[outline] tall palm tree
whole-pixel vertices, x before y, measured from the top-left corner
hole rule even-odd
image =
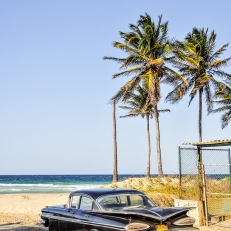
[[[143,87],[139,85],[136,90],[137,90],[137,94],[131,92],[130,99],[126,101],[126,104],[130,106],[120,106],[120,108],[125,109],[130,111],[124,116],[120,116],[120,118],[135,117],[140,116],[144,119],[146,116],[147,123],[147,127],[148,147],[148,155],[147,170],[146,177],[150,178],[151,176],[151,172],[150,174],[151,168],[151,159],[150,161],[151,153],[151,145],[150,136],[149,121],[150,117],[152,119],[154,114],[154,110],[153,105],[150,101],[148,91]],[[165,110],[161,110],[161,112],[167,112],[171,111],[167,109]]]
[[[183,96],[190,92],[190,98],[189,105],[198,92],[199,96],[199,117],[198,121],[199,135],[199,142],[202,142],[202,97],[204,93],[208,113],[212,112],[213,103],[212,99],[215,93],[219,88],[222,83],[216,80],[214,77],[231,78],[231,76],[222,70],[222,68],[228,65],[230,58],[226,59],[218,59],[222,53],[226,50],[228,44],[224,45],[217,50],[215,50],[216,44],[216,35],[213,30],[210,35],[207,29],[201,29],[193,28],[192,32],[188,33],[186,37],[184,42],[176,41],[175,46],[175,59],[172,61],[174,66],[178,69],[181,75],[187,79],[188,85],[183,84],[185,83],[180,83],[175,86],[174,90],[169,93],[166,98],[166,101],[170,101],[171,103],[175,103],[182,99]]]
[[[117,101],[113,100],[113,133],[114,149],[114,160],[113,164],[114,162],[113,175],[113,183],[119,182],[118,181],[118,173],[117,156],[117,141],[116,124],[116,102]]]
[[[221,87],[220,91],[217,92],[215,96],[216,100],[214,100],[214,103],[220,106],[220,107],[212,111],[214,113],[223,113],[223,115],[221,117],[221,125],[222,129],[223,129],[228,126],[229,123],[231,119],[231,88],[227,86],[221,86]]]
[[[168,28],[168,22],[162,23],[162,16],[160,16],[157,25],[153,22],[148,14],[141,16],[136,25],[130,23],[130,32],[128,33],[120,32],[120,35],[123,40],[123,43],[114,41],[113,46],[123,51],[127,54],[127,58],[103,57],[106,59],[115,61],[121,64],[120,68],[125,70],[121,72],[113,75],[113,79],[122,76],[132,76],[130,80],[126,83],[112,99],[118,101],[120,100],[125,101],[129,98],[131,92],[133,92],[142,80],[145,80],[149,93],[150,100],[153,105],[156,128],[156,133],[158,168],[158,175],[163,177],[160,141],[159,115],[158,110],[158,103],[161,97],[161,82],[166,82],[171,81],[174,85],[174,81],[186,83],[185,79],[175,71],[166,66],[166,63],[172,59],[169,55],[171,51],[170,43],[167,36]]]

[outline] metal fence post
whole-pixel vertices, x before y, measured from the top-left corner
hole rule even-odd
[[[230,152],[230,148],[228,148],[228,152],[229,164],[229,173],[230,187],[230,194],[231,192],[231,159]]]
[[[203,203],[204,201],[203,205],[205,218],[205,225],[208,226],[208,208],[207,199],[206,184],[205,171],[204,166],[205,165],[201,164],[202,177],[203,191]]]
[[[182,185],[180,184],[182,184],[181,180],[182,182],[181,169],[181,149],[179,145],[178,150],[178,158],[179,172],[179,197],[181,200],[181,189]]]
[[[203,201],[203,193],[202,178],[202,172],[201,165],[203,164],[202,159],[202,150],[200,146],[197,146],[197,152],[198,164],[197,162],[198,166],[198,178],[199,194],[199,200],[202,201]]]

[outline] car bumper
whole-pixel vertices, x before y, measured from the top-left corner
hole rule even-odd
[[[194,227],[187,227],[189,228],[185,227],[181,227],[183,228],[170,228],[167,230],[165,231],[187,231],[196,230],[200,230],[198,228]],[[152,229],[151,231],[156,231],[156,229]]]
[[[187,231],[196,230],[200,230],[198,228],[192,227],[186,228],[188,227],[184,227],[180,228],[171,228],[165,231]]]
[[[40,223],[41,224],[45,226],[46,227],[48,227],[48,221],[46,220],[41,220]]]

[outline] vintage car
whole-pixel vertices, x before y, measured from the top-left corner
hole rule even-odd
[[[42,209],[41,222],[44,226],[49,227],[49,231],[62,231],[66,230],[77,231],[113,231],[118,230],[131,231],[148,230],[146,231],[179,230],[197,230],[197,228],[193,227],[195,220],[194,218],[187,216],[187,212],[193,208],[181,207],[158,207],[143,193],[133,189],[109,188],[104,189],[88,189],[75,191],[70,194],[67,204],[60,206],[48,206]]]

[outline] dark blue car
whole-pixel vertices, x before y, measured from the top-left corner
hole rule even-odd
[[[187,216],[187,212],[193,208],[167,207],[157,207],[154,202],[149,199],[144,193],[131,189],[116,189],[108,188],[106,189],[96,189],[80,190],[70,193],[67,204],[60,206],[50,206],[43,208],[41,216],[43,225],[49,228],[49,231],[100,231],[134,231],[145,230],[149,231],[178,230],[198,230],[192,226],[194,225],[195,219],[191,217]]]

